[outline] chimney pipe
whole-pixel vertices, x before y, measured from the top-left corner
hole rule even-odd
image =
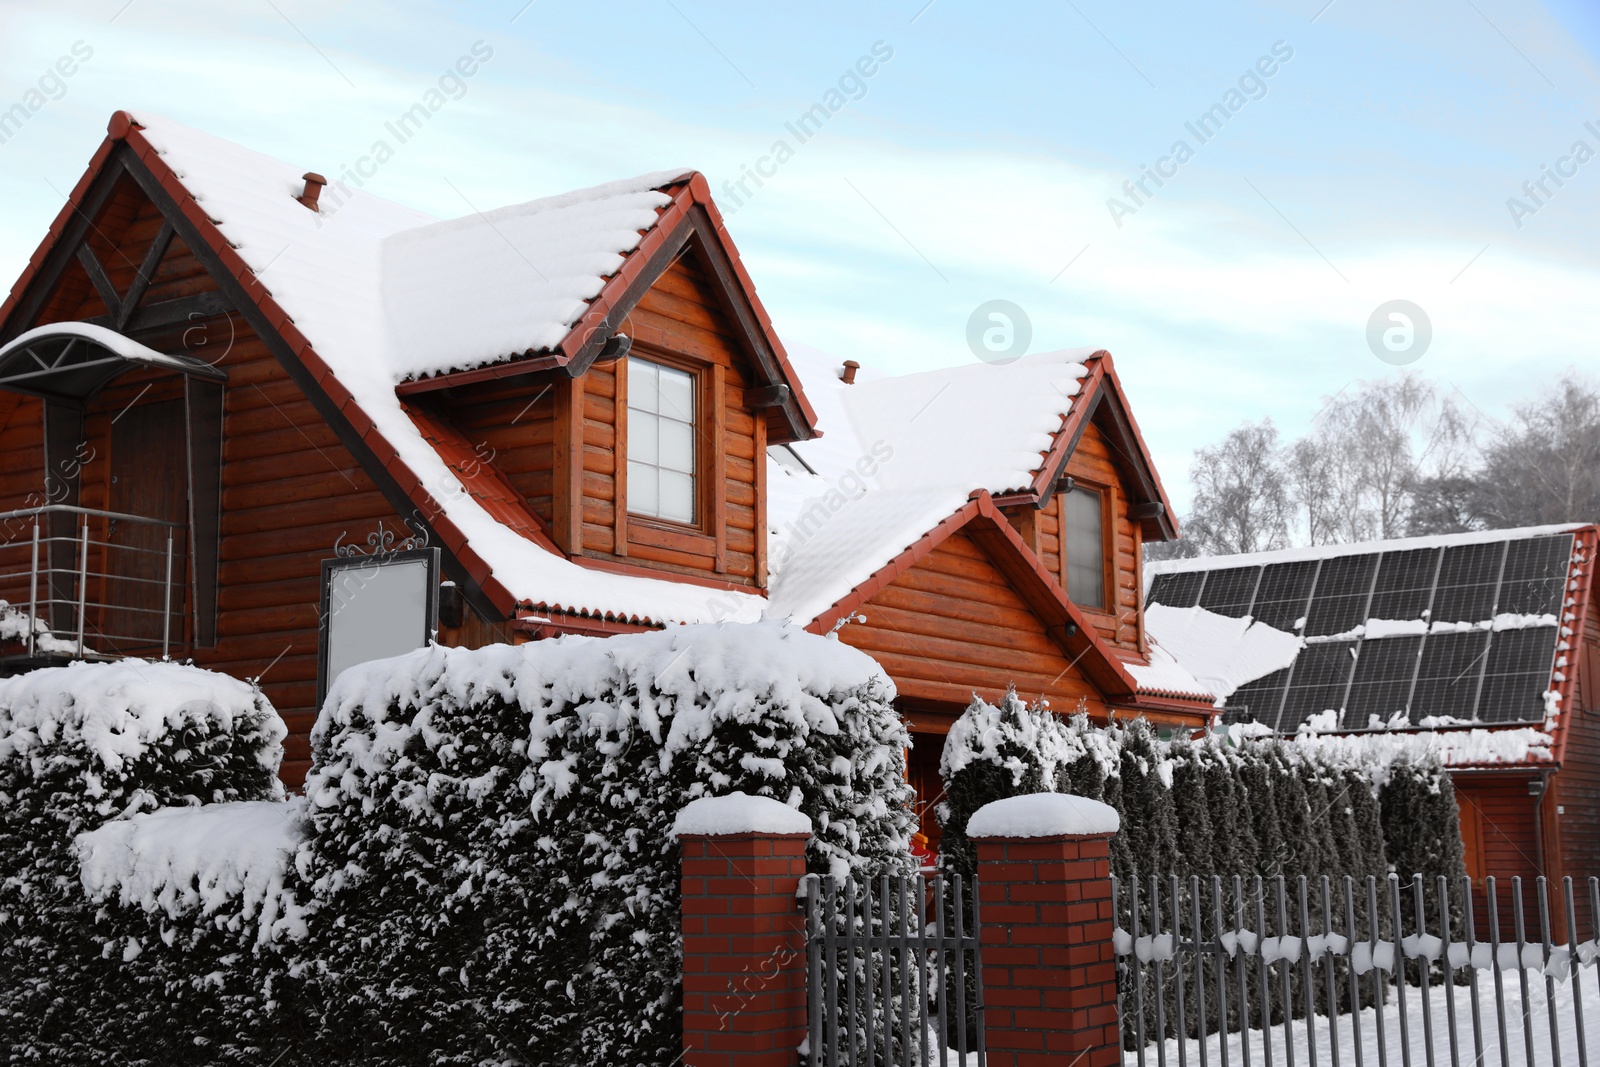
[[[856,361],[852,360],[846,360],[843,364],[843,371],[841,375],[841,379],[846,385],[854,384],[857,372],[860,368],[860,364]]]
[[[294,198],[299,202],[313,211],[319,211],[318,202],[322,188],[327,184],[327,180],[321,175],[314,172],[308,172],[303,175],[305,185],[302,193]]]

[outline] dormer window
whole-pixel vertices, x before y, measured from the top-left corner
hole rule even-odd
[[[1100,610],[1106,609],[1105,568],[1106,555],[1103,495],[1099,492],[1079,487],[1074,487],[1065,492],[1063,501],[1066,559],[1066,584],[1069,598],[1078,606]]]
[[[627,510],[632,514],[687,524],[696,524],[696,378],[692,373],[637,357],[627,359]]]

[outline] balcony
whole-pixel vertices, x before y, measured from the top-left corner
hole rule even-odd
[[[132,656],[164,658],[186,649],[187,525],[121,513],[57,504],[0,513],[0,674],[72,659],[108,660]]]

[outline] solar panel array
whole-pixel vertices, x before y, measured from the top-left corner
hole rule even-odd
[[[1147,602],[1178,608],[1197,607],[1236,618],[1251,617],[1269,626],[1308,638],[1293,665],[1239,687],[1224,703],[1228,721],[1256,721],[1290,733],[1311,715],[1338,710],[1342,729],[1366,729],[1373,715],[1386,723],[1402,712],[1413,725],[1435,716],[1489,723],[1541,721],[1559,639],[1559,625],[1526,625],[1538,616],[1560,617],[1573,542],[1571,533],[1510,540],[1341,555],[1324,558],[1160,574],[1153,581]],[[1424,621],[1427,630],[1366,637],[1357,631],[1369,620]],[[1493,630],[1496,616],[1516,616],[1515,625]]]

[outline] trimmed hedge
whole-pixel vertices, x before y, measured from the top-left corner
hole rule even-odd
[[[161,942],[132,935],[142,922],[96,924],[96,910],[84,895],[73,839],[106,823],[163,807],[282,798],[276,774],[285,728],[264,696],[243,682],[191,667],[129,660],[113,664],[72,664],[0,681],[0,930],[0,1039],[13,1061],[50,1063],[183,1062],[207,1024],[190,1029],[201,975],[174,980],[145,954]]]

